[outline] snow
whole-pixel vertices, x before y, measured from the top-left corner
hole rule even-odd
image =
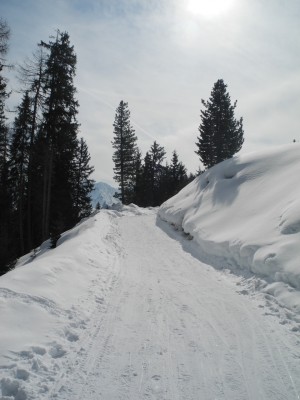
[[[298,181],[300,170],[300,144],[290,144],[259,153],[253,153],[232,158],[215,166],[197,178],[178,194],[163,204],[159,211],[160,217],[193,237],[193,241],[197,244],[201,258],[220,268],[226,268],[238,273],[249,272],[260,278],[261,290],[276,296],[279,302],[295,312],[300,313],[300,201],[300,187]]]
[[[299,147],[287,147],[281,151],[239,157],[215,167],[192,183],[159,209],[142,209],[134,205],[124,207],[119,204],[108,210],[102,210],[62,235],[56,249],[50,250],[48,241],[34,254],[28,254],[20,259],[16,268],[0,278],[0,400],[60,399],[65,400],[147,400],[216,400],[265,400],[300,399],[300,322],[297,284],[290,285],[293,276],[299,277],[296,260],[299,255],[295,242],[297,238],[297,185],[290,175],[297,176]]]

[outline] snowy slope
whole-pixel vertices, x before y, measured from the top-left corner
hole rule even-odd
[[[144,210],[131,205],[120,210],[102,211],[65,233],[54,250],[48,250],[45,243],[41,252],[30,262],[30,256],[23,257],[16,269],[0,277],[0,398],[4,400],[54,399],[67,400],[140,400],[144,399],[169,400],[252,400],[263,399],[267,400],[300,399],[300,376],[299,323],[290,319],[283,325],[274,308],[280,308],[270,295],[258,297],[246,296],[241,288],[242,279],[214,268],[199,261],[194,241],[175,231],[166,223],[157,218],[155,210]]]
[[[99,201],[101,207],[107,208],[106,207],[106,206],[110,207],[114,204],[119,204],[120,202],[116,197],[115,199],[114,195],[117,191],[117,189],[103,182],[99,182],[95,183],[93,191],[92,190],[91,195],[92,205],[94,209]]]
[[[263,278],[259,285],[264,291],[276,296],[281,303],[300,314],[300,188],[299,184],[300,166],[300,144],[291,144],[259,153],[238,156],[218,164],[197,178],[179,193],[162,205],[159,211],[160,217],[190,235],[198,246],[200,257],[220,268],[226,268],[237,271],[243,269]]]

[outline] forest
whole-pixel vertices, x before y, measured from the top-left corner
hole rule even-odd
[[[0,19],[0,244],[0,275],[13,268],[18,257],[31,251],[34,256],[37,247],[44,241],[50,238],[51,247],[55,248],[61,233],[71,228],[83,218],[91,215],[92,209],[90,196],[94,183],[91,176],[94,170],[86,141],[79,134],[79,123],[77,118],[79,105],[74,84],[77,58],[68,33],[59,30],[46,42],[41,40],[31,58],[16,67],[22,95],[21,102],[16,108],[15,117],[12,123],[8,123],[5,106],[6,101],[10,94],[4,72],[12,67],[6,60],[9,42],[10,30],[6,21]],[[156,207],[177,193],[203,171],[199,170],[194,174],[188,174],[185,166],[180,160],[176,150],[172,151],[171,162],[166,161],[166,149],[155,140],[143,158],[137,143],[138,139],[130,121],[130,110],[127,102],[121,100],[116,110],[113,126],[112,147],[113,151],[114,177],[119,189],[115,195],[124,205],[132,203],[142,207]],[[235,102],[232,106],[226,83],[220,79],[214,84],[209,101],[202,100],[201,120],[195,153],[199,156],[199,163],[207,169],[232,156],[241,149],[243,142],[243,121],[234,119]]]

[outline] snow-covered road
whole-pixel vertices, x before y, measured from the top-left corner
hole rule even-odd
[[[107,232],[98,220],[102,212],[95,217],[95,225],[89,229],[91,237],[79,236],[80,250],[90,255],[85,260],[96,272],[87,291],[81,293],[65,317],[61,317],[56,331],[64,331],[65,339],[53,338],[53,333],[49,333],[52,341],[49,350],[38,335],[34,340],[42,341],[28,351],[15,353],[14,364],[1,367],[8,377],[14,369],[15,381],[5,377],[2,381],[2,399],[28,400],[32,398],[70,400],[223,400],[281,400],[300,399],[300,364],[299,335],[280,323],[279,318],[269,315],[269,309],[264,302],[249,296],[237,285],[237,278],[200,262],[193,254],[193,243],[158,218],[154,212],[139,215],[109,211],[110,227]],[[79,324],[75,318],[81,308],[89,311],[89,318]],[[107,260],[99,271],[99,255]],[[67,240],[56,251],[66,252]],[[99,244],[90,241],[97,233]],[[68,262],[72,264],[72,255],[68,252]]]
[[[63,387],[58,398],[65,399],[107,400],[122,399],[138,400],[145,399],[173,400],[220,399],[236,400],[249,399],[299,399],[300,387],[300,364],[299,351],[295,351],[294,338],[287,335],[287,331],[277,321],[265,316],[261,308],[247,296],[238,293],[235,282],[229,277],[200,262],[189,253],[183,250],[180,241],[172,239],[172,230],[163,222],[157,220],[155,215],[140,216],[124,216],[115,220],[118,237],[116,244],[118,272],[112,283],[112,289],[107,300],[108,304],[94,316],[93,324],[88,330],[89,334],[83,346],[82,356],[77,359],[77,364],[62,381]]]

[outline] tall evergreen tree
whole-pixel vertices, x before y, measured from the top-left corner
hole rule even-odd
[[[163,175],[164,171],[163,161],[165,158],[166,153],[164,147],[159,145],[155,140],[152,146],[151,146],[149,154],[150,154],[152,164],[151,177],[151,188],[153,195],[153,201],[152,206],[157,206],[161,204],[160,194],[161,184],[161,179]]]
[[[138,198],[139,200],[137,203],[138,205],[143,207],[150,206],[153,204],[153,196],[152,185],[153,177],[152,179],[153,173],[152,160],[151,156],[149,152],[147,152],[144,158],[144,163],[143,161],[142,169],[141,184],[139,190],[139,194]]]
[[[18,225],[18,235],[17,235],[19,243],[18,250],[18,255],[25,253],[25,250],[29,250],[25,238],[27,236],[25,230],[28,222],[26,213],[27,209],[28,195],[28,170],[30,147],[32,120],[31,104],[28,92],[25,92],[21,105],[18,108],[18,114],[15,120],[10,152],[10,173],[12,184],[14,188],[12,200],[13,202],[14,209],[17,215]]]
[[[155,141],[154,142],[150,149],[146,154],[144,158],[144,163],[142,166],[139,187],[137,204],[144,207],[151,206],[155,206],[160,205],[163,200],[163,193],[165,189],[164,185],[165,181],[166,167],[162,164],[165,157],[165,149],[161,146]]]
[[[45,75],[46,80],[43,89],[45,98],[42,127],[38,135],[39,150],[43,153],[43,171],[42,210],[41,215],[42,227],[41,231],[43,240],[49,237],[50,232],[62,231],[71,227],[74,222],[73,216],[72,189],[72,162],[76,155],[78,124],[76,119],[78,103],[75,97],[76,90],[73,84],[76,66],[76,57],[73,46],[71,46],[68,33],[58,31],[56,40],[47,44],[42,42],[43,46],[50,52],[46,62]]]
[[[170,168],[170,183],[171,189],[169,195],[170,197],[174,195],[180,191],[188,182],[187,172],[186,168],[181,161],[179,161],[178,155],[175,149],[172,154],[172,158]]]
[[[5,115],[5,103],[8,97],[6,85],[6,80],[3,74],[4,67],[7,67],[5,58],[8,48],[8,43],[10,32],[8,25],[4,20],[0,19],[0,275],[7,271],[7,265],[14,257],[14,246],[12,238],[13,216],[12,201],[11,197],[12,191],[9,174],[9,130],[7,124],[7,119]]]
[[[136,204],[140,204],[142,200],[143,182],[143,169],[142,158],[142,154],[139,148],[136,148],[136,150],[134,158],[134,168],[135,166],[134,176],[135,180],[134,185],[134,191],[133,195],[132,202]]]
[[[5,56],[7,52],[8,48],[8,42],[10,31],[5,21],[0,18],[0,175],[2,174],[5,168],[7,162],[8,156],[8,132],[7,119],[5,115],[5,104],[8,94],[6,88],[6,80],[3,75],[3,71],[5,67]]]
[[[45,83],[45,72],[47,55],[43,45],[39,45],[38,50],[33,54],[33,58],[25,61],[24,65],[19,66],[19,80],[26,89],[30,96],[32,105],[31,114],[30,143],[29,150],[27,178],[27,208],[26,212],[27,222],[26,237],[27,235],[27,251],[31,250],[35,244],[34,236],[40,237],[37,235],[36,228],[33,232],[33,216],[36,211],[38,216],[38,208],[34,209],[34,205],[39,203],[35,197],[34,199],[33,188],[38,185],[35,181],[38,171],[33,167],[34,159],[34,145],[38,127],[38,120],[41,119],[41,115],[43,104],[43,86]],[[40,195],[37,188],[36,197]]]
[[[214,85],[210,98],[207,102],[202,99],[204,110],[201,110],[201,123],[199,127],[200,135],[196,144],[198,148],[196,152],[199,156],[204,166],[208,168],[226,159],[230,158],[241,149],[244,140],[243,121],[241,117],[238,121],[234,117],[234,112],[237,102],[232,105],[229,93],[226,90],[227,86],[221,78]]]
[[[90,165],[91,157],[90,156],[87,145],[83,138],[80,138],[77,148],[76,153],[76,157],[73,162],[73,167],[74,179],[73,177],[74,186],[73,191],[72,189],[75,216],[74,217],[75,221],[90,215],[92,211],[92,207],[91,202],[90,193],[93,189],[94,185],[94,181],[90,177],[95,168]]]
[[[137,149],[137,144],[136,146],[137,139],[135,132],[130,123],[130,113],[127,102],[121,101],[116,110],[114,125],[114,138],[112,145],[115,150],[113,154],[114,170],[114,178],[119,184],[119,192],[117,195],[123,204],[129,204],[134,194],[135,174],[135,157]]]

